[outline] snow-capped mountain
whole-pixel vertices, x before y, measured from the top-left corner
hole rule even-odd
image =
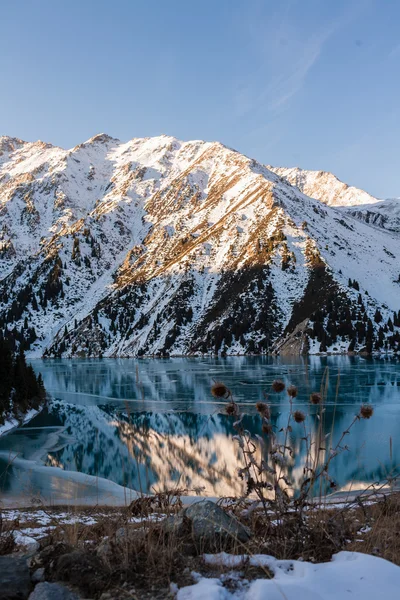
[[[313,198],[320,200],[329,206],[342,207],[367,205],[376,203],[378,200],[366,192],[352,186],[348,186],[331,173],[323,171],[316,171],[306,170],[296,167],[292,168],[276,167],[269,166],[267,167],[305,194]]]
[[[320,201],[329,206],[340,208],[346,213],[356,218],[372,225],[400,233],[400,198],[393,198],[384,200],[376,198],[364,191],[344,183],[331,173],[322,171],[316,171],[304,170],[297,167],[291,168],[272,167],[267,167],[279,175],[286,181],[307,195]]]
[[[357,214],[378,201],[362,191],[347,187],[330,174],[311,177],[308,172],[269,168],[220,144],[200,141],[182,142],[167,136],[137,139],[124,143],[102,134],[68,151],[41,142],[31,143],[8,137],[0,138],[0,325],[3,335],[21,342],[33,355],[124,356],[163,354],[335,351],[384,349],[398,351],[400,342],[400,253],[399,234]]]
[[[352,216],[372,225],[400,233],[400,199],[397,198],[378,201],[374,204],[355,207],[347,207],[346,212]]]

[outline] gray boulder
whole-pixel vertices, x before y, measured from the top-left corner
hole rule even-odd
[[[43,582],[36,585],[34,590],[29,597],[29,600],[79,600],[79,596],[64,586],[56,583]]]
[[[31,576],[31,579],[33,583],[39,583],[45,581],[45,569],[42,567],[43,568],[39,568],[34,571]]]
[[[194,503],[183,509],[180,513],[165,520],[163,525],[165,533],[177,535],[179,537],[190,536],[197,549],[201,551],[211,550],[216,551],[225,549],[232,546],[245,544],[250,538],[250,531],[233,517],[230,516],[214,502],[207,500]]]
[[[53,572],[53,577],[58,581],[66,582],[86,593],[91,596],[95,593],[104,589],[104,579],[107,576],[105,572],[104,565],[100,557],[87,552],[77,551],[60,556],[57,561],[55,570]]]
[[[144,527],[140,528],[127,526],[126,527],[122,527],[118,529],[115,533],[115,538],[117,542],[125,541],[129,540],[131,541],[135,541],[139,542],[144,540],[146,536],[146,530]]]
[[[23,557],[14,555],[7,555],[5,556],[0,556],[0,600],[23,600],[27,599],[32,588],[27,557]]]

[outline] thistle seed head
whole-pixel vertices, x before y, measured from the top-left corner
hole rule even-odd
[[[281,380],[274,380],[272,384],[272,388],[275,392],[279,393],[283,391],[285,388],[285,383]]]
[[[287,392],[288,394],[291,398],[295,398],[297,395],[298,391],[296,386],[292,385],[291,385],[287,388]]]
[[[362,405],[360,409],[360,411],[359,416],[364,419],[369,419],[373,414],[374,410],[372,406],[370,405]]]
[[[256,404],[256,408],[260,415],[268,419],[270,418],[270,409],[269,405],[263,402],[259,402]]]
[[[237,416],[239,412],[237,404],[235,402],[231,401],[226,406],[225,410],[227,415],[232,416]]]
[[[214,397],[219,398],[225,398],[229,397],[230,393],[230,390],[221,382],[216,382],[212,385],[211,390],[211,392]]]
[[[320,404],[322,400],[322,396],[321,393],[317,392],[313,392],[310,397],[310,402],[315,405]]]
[[[301,411],[300,410],[296,410],[293,414],[293,418],[296,423],[300,423],[304,422],[305,418],[306,418],[305,414]]]

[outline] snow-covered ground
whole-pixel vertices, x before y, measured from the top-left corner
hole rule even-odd
[[[91,526],[110,518],[122,518],[122,512],[117,510],[106,513],[98,509],[94,508],[90,514],[83,512],[81,507],[75,509],[72,505],[68,512],[63,511],[59,512],[52,507],[44,509],[29,509],[25,510],[17,509],[4,509],[1,514],[3,523],[18,523],[18,527],[13,530],[13,535],[15,542],[18,546],[36,550],[39,546],[40,540],[48,535],[58,527],[68,525],[76,525]],[[129,517],[126,522],[131,524],[152,523],[158,522],[166,518],[166,515],[161,513],[154,513],[143,518],[137,517]]]
[[[228,568],[232,566],[232,571],[217,578],[206,578],[195,574],[198,583],[177,590],[177,600],[350,600],[398,600],[400,587],[400,567],[380,558],[355,552],[343,552],[334,555],[331,562],[318,564],[301,561],[279,560],[267,555],[236,556],[224,554],[216,555],[205,555],[205,562],[211,565],[221,565]],[[274,575],[272,579],[259,579],[249,582],[241,579],[236,570],[244,560],[252,566],[269,569]],[[227,581],[236,585],[234,592],[223,585]]]
[[[35,410],[37,409],[31,409],[26,412],[22,420],[23,421],[18,421],[15,417],[7,418],[2,426],[0,424],[0,436],[1,436],[17,428],[23,424],[27,423],[35,417],[39,413],[41,409]]]
[[[357,552],[342,551],[332,557],[331,561],[323,563],[308,562],[301,560],[278,560],[270,555],[260,554],[249,554],[235,555],[224,553],[203,555],[204,564],[210,569],[210,575],[206,576],[196,572],[191,573],[193,584],[184,586],[180,588],[173,582],[170,587],[171,597],[177,600],[350,600],[398,600],[400,585],[400,567],[382,558]],[[118,518],[117,511],[111,514],[97,510],[91,515],[72,508],[69,512],[43,509],[33,510],[4,510],[2,516],[5,523],[18,521],[19,527],[14,532],[14,539],[18,546],[33,552],[39,550],[39,540],[48,535],[56,526],[80,524],[90,526],[110,517]],[[132,517],[128,521],[136,524],[160,521],[167,515],[157,513],[144,518]],[[259,576],[255,579],[246,579],[246,571],[250,566],[259,570]],[[369,528],[365,526],[359,533],[367,533]]]

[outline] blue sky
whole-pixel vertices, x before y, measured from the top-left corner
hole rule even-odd
[[[348,183],[361,187],[379,197],[400,196],[399,160],[400,124],[400,2],[394,0],[204,0],[200,2],[176,0],[17,0],[1,2],[0,37],[0,133],[30,140],[40,139],[69,148],[102,131],[122,140],[165,133],[184,139],[217,140],[267,164],[329,170]]]

